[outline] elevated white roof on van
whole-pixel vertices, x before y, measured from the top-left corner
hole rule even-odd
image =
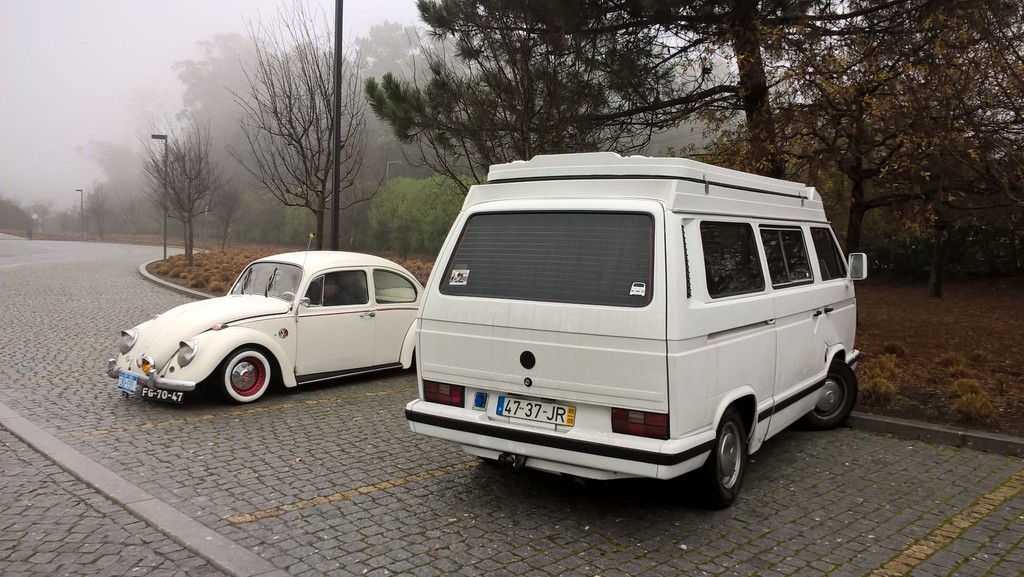
[[[814,188],[800,183],[776,179],[716,166],[684,158],[657,158],[642,156],[623,157],[613,151],[575,154],[539,155],[528,161],[517,161],[490,166],[487,185],[476,185],[467,197],[464,208],[480,202],[523,197],[586,196],[655,199],[673,211],[757,215],[780,218],[796,218],[808,220],[825,220],[822,204]],[[622,187],[588,186],[584,188],[557,186],[548,187],[545,193],[524,190],[516,184],[597,181],[610,180],[661,182],[650,186]]]

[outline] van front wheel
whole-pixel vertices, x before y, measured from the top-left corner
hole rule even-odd
[[[828,430],[833,429],[843,423],[851,412],[857,400],[858,388],[857,380],[854,371],[844,362],[839,360],[832,363],[820,392],[820,396],[817,404],[808,414],[803,417],[802,422],[807,428],[818,430]]]
[[[714,449],[700,472],[706,488],[709,506],[716,509],[725,508],[732,504],[740,491],[748,459],[746,429],[744,423],[735,407],[730,407],[723,416],[717,430]]]

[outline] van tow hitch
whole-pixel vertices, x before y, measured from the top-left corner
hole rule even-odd
[[[498,462],[502,464],[510,465],[513,471],[520,471],[524,466],[527,459],[526,456],[505,452],[507,453],[501,453],[498,458]]]

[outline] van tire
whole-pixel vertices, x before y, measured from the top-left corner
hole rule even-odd
[[[821,399],[816,407],[802,418],[801,422],[806,428],[814,430],[831,430],[842,424],[848,417],[856,403],[858,392],[858,383],[854,372],[843,360],[836,360],[831,365],[821,390]]]
[[[722,509],[732,504],[740,492],[748,460],[747,449],[748,445],[746,427],[738,410],[733,406],[726,410],[718,426],[713,450],[699,472],[707,495],[707,504],[709,508]]]

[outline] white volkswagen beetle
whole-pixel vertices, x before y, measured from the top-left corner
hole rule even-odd
[[[317,251],[280,254],[256,260],[244,270],[226,296],[181,305],[121,333],[118,355],[108,360],[108,375],[118,381],[118,388],[127,395],[179,403],[199,386],[218,388],[231,402],[248,403],[260,399],[273,381],[288,387],[373,371],[411,366],[415,344],[413,323],[423,288],[411,273],[395,263],[376,256],[347,252]]]

